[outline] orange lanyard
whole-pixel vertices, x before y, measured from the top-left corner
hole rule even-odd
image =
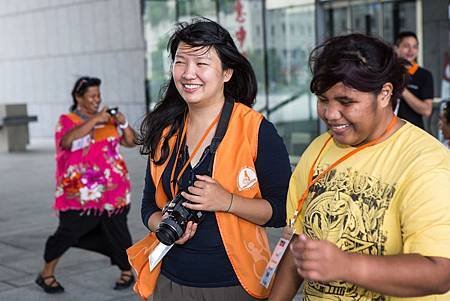
[[[298,202],[298,206],[292,217],[289,222],[289,227],[293,228],[295,222],[308,195],[310,188],[320,179],[327,173],[341,163],[350,157],[366,148],[378,143],[392,131],[398,120],[398,119],[395,115],[383,134],[379,137],[367,143],[360,146],[344,155],[333,163],[327,168],[319,174],[316,178],[312,179],[315,166],[324,149],[332,138],[332,136],[330,136],[322,147],[318,155],[314,161],[309,172],[308,180],[308,184],[306,188],[302,194]]]
[[[409,75],[414,75],[417,70],[418,70],[419,66],[417,63],[415,63],[409,67],[408,70],[407,69]]]
[[[183,166],[177,177],[176,181],[174,180],[174,176],[177,163],[183,143],[183,141],[186,135],[188,123],[187,122],[187,114],[185,118],[183,130],[181,136],[180,143],[177,151],[174,165],[172,169],[171,176],[170,186],[172,195],[174,198],[178,190],[178,182],[187,167],[203,143],[211,129],[219,122],[220,112],[211,123],[207,129],[189,157],[187,161]]]

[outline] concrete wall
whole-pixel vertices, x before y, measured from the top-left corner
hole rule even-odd
[[[38,115],[38,121],[30,124],[30,138],[52,137],[55,124],[59,114],[67,112],[72,102],[70,94],[74,82],[79,76],[86,75],[100,77],[103,82],[101,89],[104,105],[118,105],[127,116],[130,122],[136,125],[139,118],[145,113],[145,67],[144,63],[145,49],[141,18],[140,0],[1,0],[0,8],[0,103],[27,103],[29,115]]]
[[[449,0],[425,0],[422,1],[423,17],[423,49],[424,67],[430,70],[433,74],[434,82],[435,96],[441,96],[441,82],[443,77],[444,61],[444,53],[450,49],[450,33],[449,10]]]

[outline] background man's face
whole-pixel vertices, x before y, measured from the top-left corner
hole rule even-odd
[[[416,61],[418,53],[418,41],[413,37],[405,37],[400,41],[399,45],[395,47],[396,52],[398,56],[407,60],[411,63],[413,63]]]

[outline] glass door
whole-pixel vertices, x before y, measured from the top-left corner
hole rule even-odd
[[[417,32],[416,7],[416,0],[388,1],[375,0],[343,1],[326,1],[321,4],[324,13],[325,29],[324,38],[335,36],[352,32],[357,32],[381,37],[389,43],[393,43],[394,38],[399,32],[407,30]]]

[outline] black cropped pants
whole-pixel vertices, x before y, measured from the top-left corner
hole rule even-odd
[[[129,205],[120,212],[109,217],[106,211],[102,214],[87,214],[77,210],[71,210],[59,213],[59,225],[55,233],[48,238],[45,246],[44,259],[47,263],[62,256],[70,247],[76,247],[100,253],[110,258],[111,264],[116,265],[123,271],[131,268],[127,258],[126,249],[132,245],[132,239],[127,224],[127,215],[129,211]]]

